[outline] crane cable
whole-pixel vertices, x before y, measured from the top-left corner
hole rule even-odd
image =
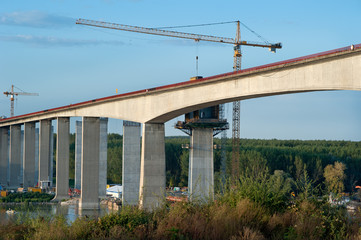
[[[201,24],[191,25],[175,26],[160,27],[154,28],[152,29],[164,29],[179,28],[196,27],[202,26],[217,25],[225,24],[234,23],[238,21],[230,21],[228,22],[223,22],[215,23]]]
[[[258,37],[258,38],[263,40],[265,43],[270,44],[268,40],[264,38],[259,34],[257,33],[242,22],[240,21],[239,20],[240,24],[241,24],[248,30]]]

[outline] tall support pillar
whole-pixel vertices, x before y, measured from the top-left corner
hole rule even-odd
[[[10,161],[10,178],[9,187],[12,188],[18,188],[20,185],[21,156],[21,125],[11,125],[10,128],[10,153],[9,157]]]
[[[140,184],[140,196],[139,203],[141,208],[152,209],[159,206],[162,199],[165,195],[165,183],[166,179],[165,162],[165,144],[164,140],[165,136],[164,124],[162,123],[159,124],[155,123],[143,123],[142,140],[141,167]]]
[[[35,131],[35,173],[34,180],[35,184],[37,184],[39,180],[39,128],[36,128]]]
[[[20,167],[20,173],[19,180],[20,186],[23,186],[24,178],[23,179],[24,175],[24,160],[23,162],[24,158],[24,132],[25,131],[21,130],[20,141],[20,162],[21,160]]]
[[[53,185],[54,169],[54,151],[53,153],[54,145],[54,139],[53,134],[54,136],[54,128],[55,127],[51,126],[50,139],[50,150],[49,167],[49,175],[50,187],[54,186]]]
[[[81,188],[81,166],[82,140],[82,121],[76,121],[75,130],[75,179],[74,188],[80,190]]]
[[[50,152],[51,142],[51,120],[47,119],[40,121],[39,140],[39,178],[38,180],[40,185],[41,180],[42,181],[51,181],[52,179],[50,180],[49,172],[50,164],[50,159],[51,150]]]
[[[123,121],[123,140],[122,173],[122,183],[123,187],[122,200],[123,205],[137,205],[139,200],[140,169],[141,158],[140,139],[140,123],[133,122],[127,121]]]
[[[190,200],[195,201],[202,201],[213,200],[214,190],[213,150],[213,128],[193,128],[192,131],[190,151],[190,155],[189,172],[190,173],[189,180],[190,180],[189,185]]]
[[[100,146],[99,141],[100,133],[99,135],[100,127],[100,119],[92,117],[83,117],[82,142],[81,174],[81,198],[79,204],[79,209],[99,209],[99,150]]]
[[[8,170],[7,172],[8,166],[8,156],[9,152],[8,143],[8,132],[9,128],[7,127],[1,127],[0,130],[0,185],[5,186],[7,186],[7,180]]]
[[[107,148],[108,128],[108,118],[101,118],[100,121],[100,155],[99,164],[100,162],[99,169],[99,197],[101,198],[105,198],[106,196],[107,176]]]
[[[69,188],[69,153],[70,135],[69,137],[70,122],[68,117],[61,117],[57,119],[57,128],[56,161],[56,193],[55,200],[59,201],[69,198],[68,192]]]
[[[24,137],[23,158],[23,186],[26,190],[29,187],[33,187],[36,185],[34,175],[35,177],[35,122],[24,123]]]

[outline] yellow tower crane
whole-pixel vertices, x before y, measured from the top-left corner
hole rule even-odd
[[[12,85],[11,87],[11,91],[9,92],[7,91],[2,93],[4,94],[8,97],[10,95],[11,108],[11,112],[10,113],[12,118],[14,115],[14,104],[15,96],[21,95],[28,96],[39,96],[39,94],[37,93],[28,93],[21,90],[21,92],[14,92],[14,87],[16,86]]]
[[[120,24],[84,19],[77,19],[76,24],[86,25],[96,27],[127,31],[155,35],[179,38],[190,39],[197,41],[208,41],[234,45],[234,61],[233,70],[237,71],[241,69],[241,45],[248,46],[268,48],[270,51],[274,52],[278,49],[282,48],[282,43],[262,43],[247,41],[241,41],[240,28],[240,21],[235,21],[237,24],[236,38],[222,37],[181,32],[164,30],[157,28],[150,28]],[[240,133],[240,101],[233,102],[232,123],[232,176],[239,176],[239,155]],[[220,108],[224,109],[224,105]]]

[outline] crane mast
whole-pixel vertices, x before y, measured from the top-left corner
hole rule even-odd
[[[240,134],[240,101],[234,101],[232,107],[232,163],[232,176],[234,177],[238,177],[239,175],[239,156]],[[235,72],[241,70],[241,59],[242,55],[241,52],[240,44],[236,44],[241,41],[240,40],[240,23],[241,22],[237,21],[236,43],[234,46],[234,64],[233,68]]]
[[[2,93],[8,97],[10,94],[10,116],[13,117],[14,115],[14,104],[15,96],[21,95],[28,96],[39,96],[39,94],[37,93],[18,92],[14,92],[14,85],[11,86],[11,90],[10,92],[8,91]]]
[[[233,70],[237,71],[241,70],[241,45],[268,48],[271,52],[276,52],[276,49],[282,48],[282,43],[262,43],[250,41],[242,41],[240,34],[240,21],[236,21],[237,25],[236,38],[232,38],[198,34],[170,31],[154,28],[150,28],[126,25],[85,19],[79,19],[75,22],[78,24],[96,27],[127,31],[155,35],[173,37],[177,38],[192,39],[196,41],[204,41],[215,42],[234,45],[234,59]],[[232,123],[232,175],[236,178],[239,174],[239,156],[240,134],[240,101],[233,102]],[[220,108],[220,117],[224,118],[224,111],[225,107],[223,103]],[[225,142],[226,134],[222,132],[222,146]],[[222,171],[225,172],[225,166],[222,162]],[[225,157],[225,153],[222,153],[222,158]]]

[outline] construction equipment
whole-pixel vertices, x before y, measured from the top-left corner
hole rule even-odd
[[[14,87],[17,88],[13,85],[11,87],[11,91],[9,92],[7,91],[2,94],[4,94],[8,97],[10,94],[11,109],[10,116],[13,117],[14,115],[14,104],[15,96],[21,95],[28,96],[39,96],[39,94],[37,93],[29,93],[25,92],[18,88],[17,89],[21,91],[22,92],[14,92]]]
[[[84,19],[77,19],[76,24],[86,25],[96,27],[127,31],[155,35],[179,38],[190,39],[197,41],[206,41],[230,44],[234,44],[234,61],[233,70],[238,72],[241,68],[241,45],[257,47],[269,48],[270,51],[274,52],[278,49],[282,48],[282,43],[262,43],[246,41],[241,41],[240,28],[240,21],[235,21],[237,24],[236,38],[221,37],[208,35],[195,34],[164,30],[157,28],[149,28],[120,24]],[[240,102],[238,101],[233,102],[232,127],[232,176],[239,176],[239,159],[240,125]],[[221,110],[224,115],[224,105]]]

